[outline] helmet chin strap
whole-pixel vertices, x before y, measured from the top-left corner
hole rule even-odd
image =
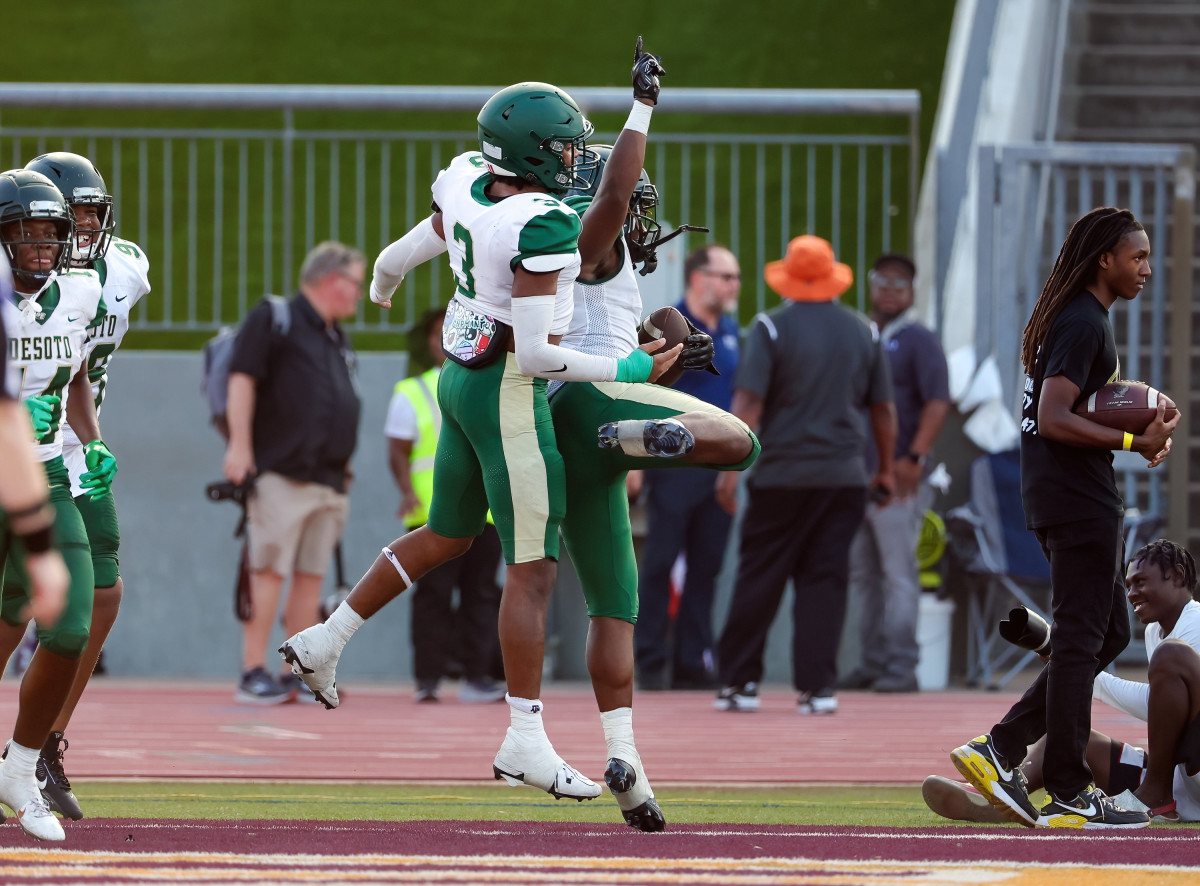
[[[656,253],[657,249],[666,243],[685,232],[700,232],[707,233],[710,229],[706,227],[684,224],[668,235],[657,240],[652,247],[646,248],[639,244],[629,243],[631,258],[636,264],[639,260],[644,263],[639,273],[642,277],[655,271],[658,263]]]

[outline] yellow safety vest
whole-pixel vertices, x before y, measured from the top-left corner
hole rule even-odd
[[[442,418],[436,397],[436,391],[439,368],[435,367],[418,376],[402,380],[395,385],[394,394],[403,394],[413,407],[416,416],[417,438],[410,456],[412,485],[421,505],[405,518],[406,526],[413,528],[425,524],[428,519],[428,507],[432,499],[434,466],[437,442],[442,422]]]

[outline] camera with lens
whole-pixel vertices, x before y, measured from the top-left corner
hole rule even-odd
[[[1042,617],[1023,606],[1012,608],[1007,618],[1000,621],[998,628],[1000,635],[1009,642],[1042,655],[1049,655],[1051,627]]]
[[[241,506],[245,506],[248,497],[253,488],[253,482],[249,481],[241,484],[236,484],[230,481],[222,481],[209,484],[206,488],[206,495],[212,501],[232,501]]]

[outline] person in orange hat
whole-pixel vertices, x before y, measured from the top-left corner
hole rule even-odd
[[[786,302],[755,318],[749,330],[734,384],[732,412],[758,433],[763,451],[748,480],[749,501],[741,527],[738,570],[728,614],[718,645],[718,671],[722,685],[714,706],[729,711],[758,710],[766,638],[789,578],[794,581],[792,662],[799,713],[835,713],[836,657],[844,618],[851,542],[863,519],[869,490],[875,502],[891,499],[896,420],[887,360],[868,318],[837,300],[854,283],[851,268],[836,261],[829,241],[806,234],[792,239],[784,259],[766,264],[763,278]],[[718,497],[731,512],[736,507],[736,474],[718,479]],[[869,478],[863,454],[869,433],[878,452],[878,470]]]

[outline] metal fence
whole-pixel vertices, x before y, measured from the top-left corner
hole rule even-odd
[[[1112,312],[1123,378],[1143,379],[1172,396],[1184,411],[1192,400],[1191,352],[1193,273],[1194,151],[1189,147],[1162,145],[1040,143],[980,146],[976,310],[976,353],[993,356],[999,364],[1006,401],[1018,408],[1023,372],[1019,357],[1022,333],[1071,223],[1099,204],[1127,207],[1145,224],[1151,240],[1153,273],[1143,294],[1128,307]],[[1166,479],[1158,472],[1145,472],[1142,457],[1119,453],[1117,468],[1124,474],[1125,502],[1167,517],[1171,537],[1187,538],[1188,486],[1191,434],[1177,434]],[[1171,491],[1164,510],[1164,478]]]
[[[74,150],[95,160],[117,201],[118,233],[141,244],[150,258],[155,298],[144,300],[133,317],[133,330],[173,333],[210,330],[241,317],[263,292],[291,290],[300,258],[316,241],[337,238],[361,248],[370,258],[428,213],[430,183],[454,155],[475,145],[474,131],[297,129],[294,113],[304,110],[415,112],[462,111],[467,120],[495,90],[489,87],[117,86],[61,84],[0,84],[0,108],[165,109],[169,112],[197,109],[276,111],[278,128],[117,127],[0,125],[0,162],[18,166],[46,150]],[[776,117],[820,116],[842,119],[827,132],[802,133],[652,132],[646,169],[663,194],[660,218],[712,227],[709,237],[728,244],[741,259],[746,282],[742,303],[744,317],[777,303],[760,276],[763,264],[782,255],[790,238],[806,231],[826,236],[862,282],[875,253],[909,249],[917,187],[919,96],[914,91],[677,89],[665,94],[658,112],[714,115],[714,130],[733,113]],[[404,329],[424,307],[444,302],[449,288],[443,268],[418,269],[404,285],[402,308],[387,314],[365,306],[350,328],[363,332]],[[570,88],[589,114],[627,110],[627,89]],[[892,129],[884,134],[862,134],[855,129]],[[886,125],[861,120],[882,117],[893,121]],[[864,305],[865,285],[855,296]]]

